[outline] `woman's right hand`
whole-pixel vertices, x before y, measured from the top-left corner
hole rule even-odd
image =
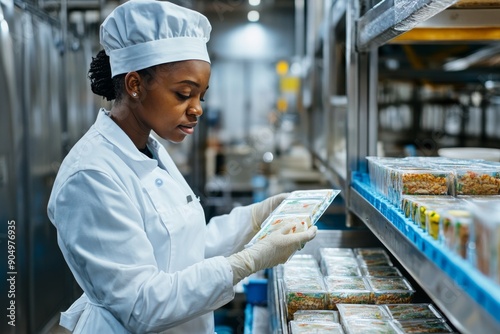
[[[303,248],[306,243],[313,239],[316,235],[317,227],[313,226],[303,232],[293,233],[292,230],[295,224],[291,223],[278,230],[270,234],[265,238],[260,240],[250,247],[228,257],[228,260],[233,270],[233,283],[234,285],[244,278],[260,270],[273,267],[279,264],[285,263],[294,252]]]

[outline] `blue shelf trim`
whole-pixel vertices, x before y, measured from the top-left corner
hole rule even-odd
[[[376,192],[376,191],[370,184],[368,174],[364,173],[354,172],[352,176],[352,187],[357,191],[401,232],[430,260],[434,263],[444,272],[474,300],[480,305],[495,319],[500,322],[500,285],[496,284],[493,280],[487,277],[471,264],[452,252],[444,246],[440,244],[417,226],[410,220],[405,217],[401,209],[393,205],[384,197]]]

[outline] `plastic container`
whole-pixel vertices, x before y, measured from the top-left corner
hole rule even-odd
[[[439,311],[431,304],[427,303],[417,303],[413,304],[387,304],[382,306],[392,319],[399,320],[405,320],[428,319],[442,319],[443,317]]]
[[[331,334],[344,334],[343,328],[340,324],[329,322],[306,322],[290,321],[289,324],[291,334],[310,334],[314,333]]]
[[[365,319],[349,319],[342,322],[346,334],[362,334],[373,333],[396,334],[400,334],[404,333],[394,324],[392,320]]]
[[[341,319],[343,320],[354,319],[373,319],[384,320],[390,319],[390,317],[386,310],[380,305],[375,305],[353,304],[337,304],[337,308]]]
[[[339,318],[339,314],[337,311],[329,310],[299,310],[294,313],[293,318],[294,321],[311,322],[311,321],[320,322],[329,322],[340,323]]]
[[[373,291],[373,293],[375,304],[388,304],[407,303],[411,303],[415,291],[410,284],[405,278],[398,278],[396,277],[392,278],[382,277],[384,278],[375,277],[371,277],[366,279]]]
[[[325,279],[325,284],[327,293],[326,304],[328,309],[337,310],[337,304],[373,304],[373,294],[368,284],[364,278],[360,277],[332,276],[327,276]]]
[[[283,282],[283,286],[288,318],[292,319],[295,312],[299,310],[319,310],[326,309],[326,291],[322,277],[300,277],[296,278],[284,278]]]
[[[361,267],[361,273],[363,276],[370,277],[401,277],[403,276],[399,269],[395,267],[391,266],[370,266],[366,267]]]
[[[250,241],[245,247],[249,247],[259,240],[263,239],[271,233],[289,224],[293,224],[290,234],[306,230],[315,224],[334,199],[340,192],[340,190],[326,189],[319,189],[317,190],[306,190],[294,191],[284,200],[278,206],[262,224],[260,230]]]
[[[455,193],[458,195],[496,195],[500,194],[500,175],[499,168],[489,168],[486,167],[482,168],[457,168],[455,171],[456,175],[455,184]]]
[[[500,283],[500,202],[495,198],[490,201],[485,200],[479,201],[472,201],[468,208],[471,210],[473,222],[471,227],[470,236],[471,241],[475,250],[474,260],[478,269],[487,276],[492,278],[495,282]]]
[[[420,334],[425,333],[453,333],[452,328],[442,319],[434,319],[428,320],[420,320],[394,321],[395,325],[399,327],[404,333],[416,333]]]

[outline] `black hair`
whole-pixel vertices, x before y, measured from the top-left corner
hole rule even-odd
[[[114,100],[120,101],[124,88],[124,74],[115,76],[113,79],[111,73],[111,68],[108,56],[103,49],[97,53],[96,57],[92,57],[88,76],[91,82],[91,88],[92,92],[104,98],[109,101]]]
[[[91,89],[93,93],[107,99],[108,101],[115,100],[115,102],[119,102],[122,98],[125,87],[125,78],[126,74],[121,74],[111,78],[111,69],[109,57],[103,49],[97,53],[96,57],[92,57],[88,76],[91,82]],[[144,69],[136,71],[141,77],[145,79],[145,83],[149,84],[153,82],[156,69],[160,68],[166,70],[172,69],[180,62],[173,62],[154,66]]]

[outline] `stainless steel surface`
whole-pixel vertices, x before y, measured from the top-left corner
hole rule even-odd
[[[71,26],[65,34],[61,30],[64,25],[57,16],[35,10],[33,5],[27,6],[17,0],[5,18],[0,14],[0,89],[3,93],[1,109],[0,139],[0,217],[4,222],[15,221],[16,233],[16,288],[15,301],[16,327],[9,326],[6,320],[0,323],[0,333],[42,333],[48,324],[76,298],[74,281],[58,248],[56,231],[48,219],[46,206],[57,170],[64,156],[62,143],[70,137],[73,144],[93,122],[97,109],[93,98],[88,98],[91,94],[87,79],[87,70],[95,37],[87,36],[86,26],[78,37]],[[0,242],[2,257],[6,259],[6,224],[2,224]],[[7,296],[6,280],[0,286],[2,296]],[[8,272],[6,260],[2,263],[3,273]],[[78,130],[69,135],[67,128]],[[5,8],[3,3],[0,7],[1,14]],[[69,43],[70,48],[65,47],[66,39]],[[70,112],[76,117],[67,117]]]
[[[474,334],[481,333],[500,333],[500,323],[496,322],[477,302],[470,297],[468,293],[434,263],[430,260],[406,237],[374,207],[368,202],[355,190],[351,188],[350,197],[350,208],[370,229],[373,233],[387,248],[411,275],[414,280],[426,291],[433,301],[437,305],[456,328],[462,332]]]
[[[386,43],[395,37],[411,29],[421,22],[433,16],[457,2],[457,0],[383,0],[365,13],[361,13],[357,26],[356,48],[360,51],[367,51],[372,48],[380,46]]]

